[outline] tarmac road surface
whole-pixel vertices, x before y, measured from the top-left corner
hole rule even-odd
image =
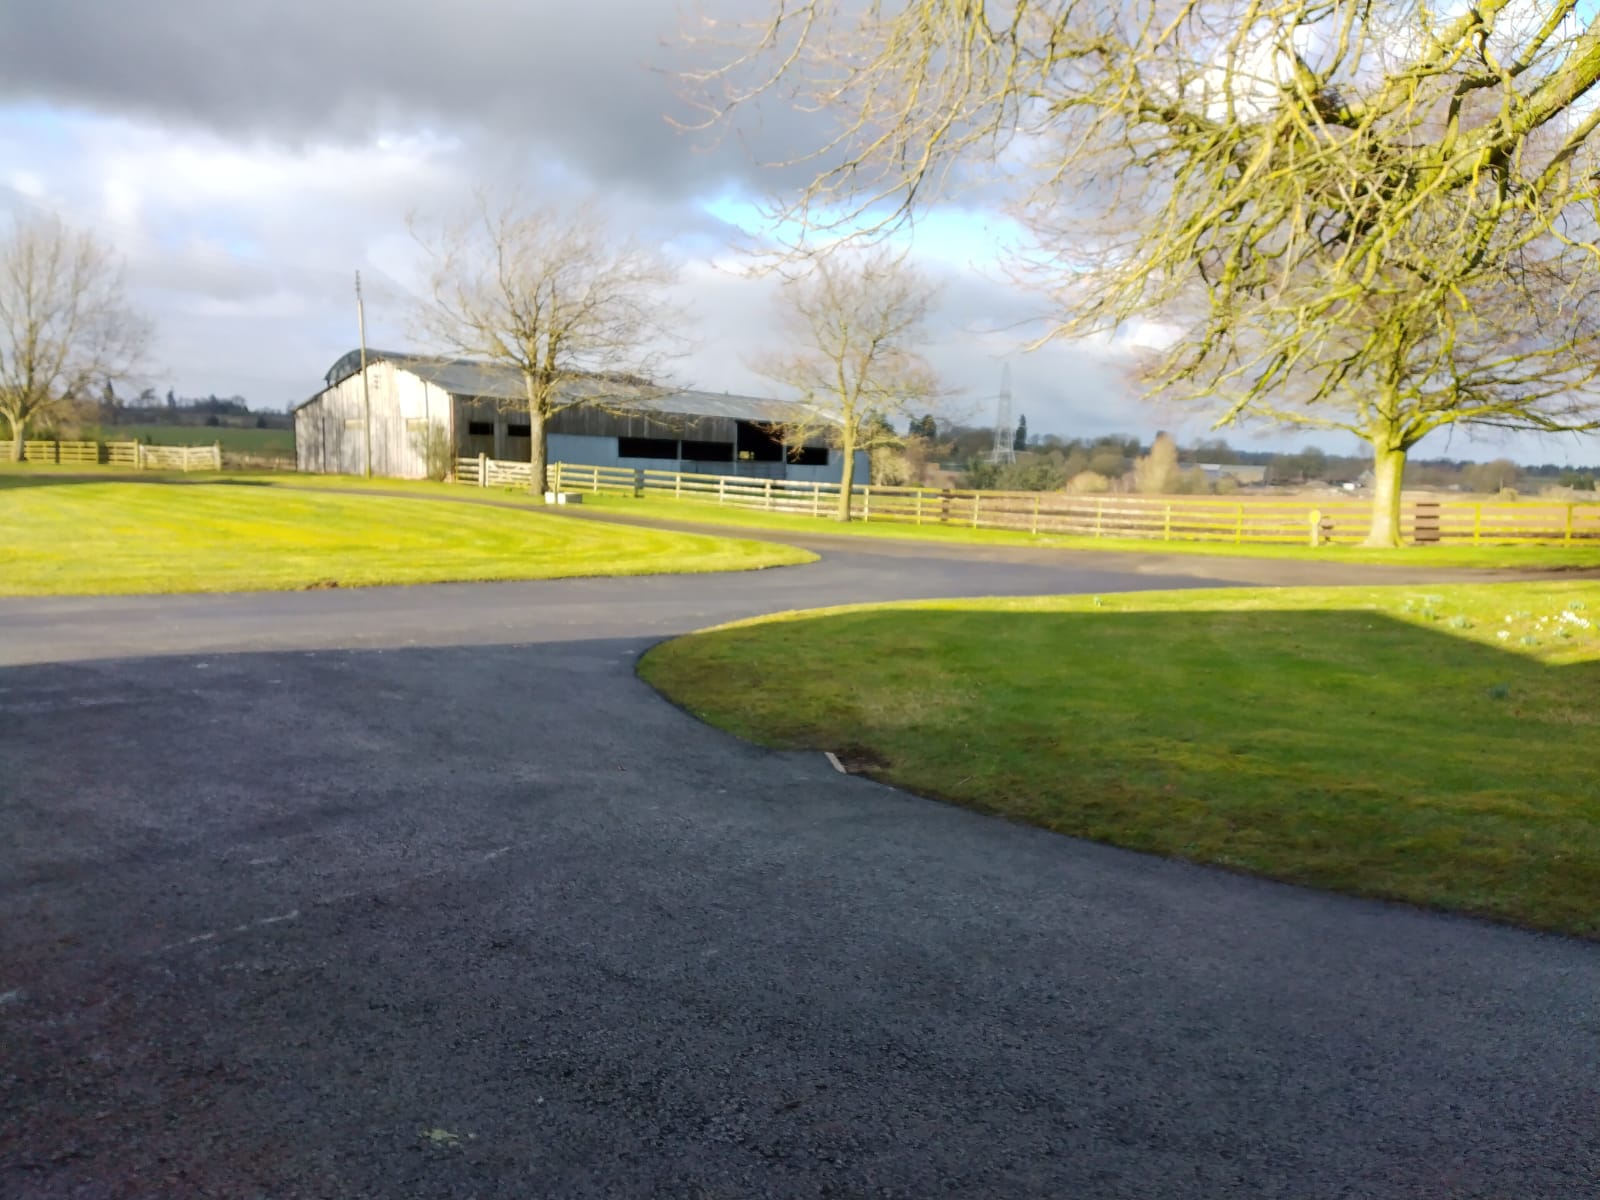
[[[825,603],[940,595],[1104,591],[1200,583],[1052,557],[829,546],[821,564],[751,574],[222,596],[0,601],[0,1193],[8,1197],[1182,1197],[1591,1199],[1600,1193],[1600,946],[1289,887],[1103,847],[980,816],[834,772],[820,754],[770,754],[700,725],[635,679],[636,655],[662,636],[742,615]]]

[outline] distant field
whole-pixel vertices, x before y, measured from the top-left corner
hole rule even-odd
[[[222,591],[741,570],[814,561],[814,554],[775,544],[571,520],[550,513],[221,483],[82,482],[69,474],[0,473],[5,520],[0,523],[0,595],[63,595]]]
[[[219,442],[225,452],[292,456],[294,452],[294,435],[293,430],[191,426],[146,425],[135,424],[103,427],[91,435],[97,440],[109,442],[139,440],[151,445],[207,445]]]

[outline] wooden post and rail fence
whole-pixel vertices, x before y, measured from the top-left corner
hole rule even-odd
[[[950,526],[1110,539],[1219,542],[1237,544],[1354,544],[1366,537],[1371,508],[1364,499],[1331,497],[1312,501],[1272,496],[1240,497],[1105,495],[986,491],[865,485],[852,489],[851,516],[863,522]],[[556,463],[547,468],[547,487],[554,492],[655,497],[800,516],[827,516],[836,510],[841,485],[834,483]],[[1418,499],[1403,503],[1402,532],[1413,543],[1500,544],[1600,541],[1600,502],[1522,501],[1518,502]],[[504,462],[482,456],[457,460],[454,482],[471,486],[529,488],[531,464]]]
[[[101,465],[124,466],[140,470],[189,471],[221,471],[223,463],[220,445],[161,446],[130,442],[28,440],[24,442],[24,461],[43,465]],[[12,462],[14,457],[13,445],[8,441],[0,444],[0,462]]]

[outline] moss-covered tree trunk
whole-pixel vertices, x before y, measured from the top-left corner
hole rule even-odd
[[[530,491],[534,494],[542,494],[547,490],[548,440],[545,416],[538,403],[530,403],[528,414],[530,430]]]
[[[1406,449],[1384,442],[1375,442],[1374,447],[1374,481],[1369,532],[1364,544],[1369,547],[1392,548],[1401,546],[1401,502],[1403,477],[1407,453]]]
[[[852,517],[852,496],[854,473],[855,438],[847,423],[840,439],[841,452],[843,456],[840,493],[837,511],[837,519],[842,522],[849,522]]]
[[[542,495],[548,490],[547,470],[548,456],[546,421],[551,402],[550,377],[544,372],[525,367],[523,371],[526,409],[529,417],[530,463],[529,489],[531,494]]]

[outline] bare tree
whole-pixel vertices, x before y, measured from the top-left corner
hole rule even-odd
[[[900,256],[884,248],[858,254],[845,249],[810,260],[804,273],[784,280],[782,328],[788,350],[770,355],[754,364],[758,371],[789,389],[798,401],[794,417],[778,429],[788,445],[797,446],[823,438],[842,453],[843,469],[837,519],[849,522],[856,452],[899,443],[890,419],[922,410],[942,393],[933,371],[919,352],[936,288]]]
[[[545,488],[549,418],[572,405],[625,406],[658,394],[666,360],[681,342],[681,314],[667,296],[677,277],[675,266],[661,252],[610,232],[592,207],[570,212],[547,208],[521,209],[480,194],[475,209],[468,215],[424,231],[413,221],[413,232],[430,257],[429,298],[416,313],[420,333],[442,352],[508,365],[520,373],[524,392],[516,403],[530,420],[532,491]]]
[[[953,185],[975,184],[1005,195],[1036,242],[1023,270],[1061,299],[1055,336],[1108,335],[1142,319],[1171,327],[1173,337],[1145,363],[1150,391],[1216,404],[1219,426],[1248,418],[1355,432],[1373,447],[1376,481],[1370,544],[1398,543],[1400,489],[1407,452],[1432,431],[1451,424],[1553,432],[1595,429],[1600,342],[1600,149],[1600,14],[1582,0],[1479,0],[1471,6],[1408,0],[1018,0],[1007,5],[784,0],[769,19],[746,28],[723,67],[697,77],[717,118],[787,85],[798,103],[835,118],[831,139],[816,152],[812,182],[780,212],[788,229],[876,232],[908,217]]]
[[[125,298],[120,267],[109,249],[92,235],[71,230],[54,216],[15,224],[0,244],[0,413],[9,427],[14,462],[23,459],[25,435],[30,425],[72,404],[90,404],[109,392],[113,381],[127,378],[142,360],[149,334],[148,324],[130,308]]]

